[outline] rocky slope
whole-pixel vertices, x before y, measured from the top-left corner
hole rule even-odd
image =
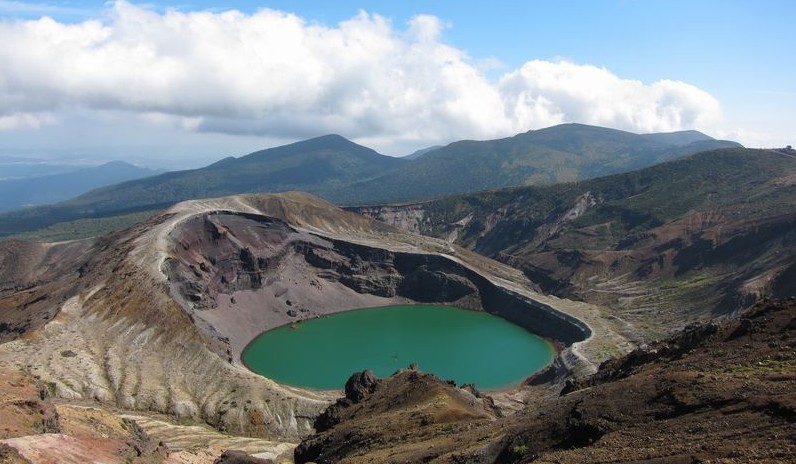
[[[343,399],[321,416],[335,419],[320,425],[319,433],[305,440],[296,450],[296,462],[339,463],[381,462],[496,463],[543,462],[572,463],[595,462],[792,462],[796,452],[796,300],[758,304],[737,320],[693,326],[668,340],[636,350],[625,357],[605,363],[595,375],[568,384],[557,396],[538,394],[536,402],[510,417],[497,417],[472,394],[455,390],[435,377],[407,370],[377,383],[360,397]]]
[[[793,277],[796,266],[796,163],[793,158],[773,150],[736,149],[707,152],[635,172],[583,182],[546,187],[503,190],[443,198],[425,203],[353,209],[402,228],[442,238],[516,267],[547,292],[612,308],[612,314],[628,324],[626,334],[642,341],[658,338],[689,323],[735,312],[761,297],[787,297],[794,294]]]
[[[558,372],[588,373],[614,349],[629,350],[633,346],[617,334],[612,322],[602,317],[600,308],[537,294],[522,273],[440,240],[408,234],[390,226],[339,209],[306,194],[292,193],[279,195],[241,196],[182,203],[143,223],[98,239],[54,244],[4,243],[0,255],[2,261],[0,303],[4,323],[0,351],[0,369],[21,374],[65,409],[91,402],[115,417],[127,417],[152,436],[167,426],[164,440],[167,452],[183,449],[178,437],[204,422],[221,431],[276,440],[257,444],[259,451],[277,457],[311,431],[317,415],[338,395],[334,392],[317,392],[285,387],[248,371],[239,361],[240,350],[259,332],[303,318],[360,307],[403,302],[451,302],[472,308],[495,312],[559,341],[564,349],[557,362]],[[46,436],[24,435],[11,431],[6,444],[22,451],[52,447]]]

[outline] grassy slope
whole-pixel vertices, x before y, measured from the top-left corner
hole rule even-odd
[[[778,208],[788,209],[793,206],[790,202],[796,190],[793,184],[785,185],[784,177],[793,171],[794,162],[769,151],[745,149],[727,149],[702,153],[680,160],[629,173],[589,180],[543,187],[524,187],[481,192],[442,198],[423,203],[432,219],[426,232],[438,234],[448,224],[472,214],[474,218],[462,240],[478,248],[475,239],[485,242],[484,237],[477,237],[485,231],[484,223],[496,212],[502,213],[506,221],[516,226],[542,224],[563,214],[572,207],[576,198],[588,192],[599,199],[599,206],[591,209],[574,223],[578,228],[608,223],[619,233],[611,244],[617,246],[620,238],[626,240],[628,234],[639,234],[680,217],[693,208],[736,205],[738,213],[750,218],[761,217]]]
[[[616,130],[577,124],[565,124],[501,139],[485,141],[460,141],[434,151],[388,175],[347,187],[335,195],[334,201],[351,204],[361,204],[363,200],[370,203],[417,200],[441,195],[523,185],[546,185],[592,178],[641,168],[703,150],[725,146],[738,146],[731,142],[717,141],[697,132],[639,135]]]
[[[408,161],[385,156],[335,135],[330,135],[254,153],[238,159],[228,158],[202,169],[172,172],[144,179],[126,182],[95,190],[69,201],[53,205],[16,211],[0,215],[0,236],[40,229],[54,224],[88,218],[101,218],[161,209],[179,201],[190,199],[222,196],[241,193],[302,190],[321,195],[337,190],[341,185],[383,174]]]
[[[112,216],[97,218],[78,219],[73,221],[61,222],[38,230],[12,235],[5,237],[0,237],[0,241],[5,240],[21,240],[43,242],[55,242],[81,239],[103,235],[111,231],[124,229],[153,216],[162,210],[145,211],[117,216]]]

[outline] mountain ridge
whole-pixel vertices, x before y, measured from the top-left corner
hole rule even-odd
[[[94,167],[77,169],[71,172],[34,177],[0,180],[0,211],[8,211],[28,206],[48,204],[64,201],[97,188],[130,180],[157,175],[159,171],[139,167],[123,161],[113,161]]]
[[[630,171],[704,150],[740,146],[735,142],[717,140],[696,131],[641,135],[619,130],[581,124],[569,123],[517,134],[506,138],[480,141],[462,140],[432,151],[387,175],[346,187],[332,199],[341,204],[356,204],[358,199],[366,199],[371,204],[421,200],[437,196],[524,185],[541,185],[582,180],[620,172]]]
[[[337,204],[374,204],[511,186],[544,184],[575,180],[635,169],[717,146],[738,146],[735,142],[718,141],[697,132],[657,134],[668,143],[653,140],[656,134],[639,135],[617,130],[579,124],[565,124],[518,134],[508,138],[483,141],[460,141],[431,151],[413,161],[385,156],[334,133],[290,144],[258,151],[238,158],[226,158],[203,168],[169,173],[101,188],[62,203],[0,214],[0,236],[38,229],[54,224],[84,218],[99,218],[164,208],[178,201],[245,193],[302,190],[322,197]]]
[[[274,148],[257,151],[239,158],[227,158],[203,168],[170,172],[137,181],[130,181],[101,188],[62,203],[8,213],[0,216],[0,235],[36,229],[60,222],[89,217],[101,217],[123,213],[165,208],[179,201],[236,194],[271,191],[308,190],[315,193],[333,190],[342,183],[371,177],[389,170],[407,161],[379,154],[373,150],[354,143],[338,135],[330,134]]]

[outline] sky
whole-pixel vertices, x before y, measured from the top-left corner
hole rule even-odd
[[[796,34],[796,1],[641,0],[460,2],[446,1],[228,1],[208,0],[146,1],[0,1],[0,157],[20,156],[86,162],[124,159],[140,165],[171,169],[202,166],[219,159],[334,132],[388,155],[403,156],[418,149],[462,139],[494,139],[567,122],[597,125],[640,133],[697,129],[713,137],[735,140],[751,147],[779,147],[796,143]]]

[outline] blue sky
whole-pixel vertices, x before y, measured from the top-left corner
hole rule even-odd
[[[137,3],[84,1],[14,2],[0,0],[0,154],[58,157],[121,158],[162,166],[194,165],[327,132],[336,132],[387,154],[400,155],[421,147],[466,138],[494,138],[564,122],[580,122],[639,132],[699,129],[715,137],[735,139],[749,146],[779,146],[794,143],[796,92],[794,83],[796,1],[665,1],[645,0],[521,2],[206,1]]]

